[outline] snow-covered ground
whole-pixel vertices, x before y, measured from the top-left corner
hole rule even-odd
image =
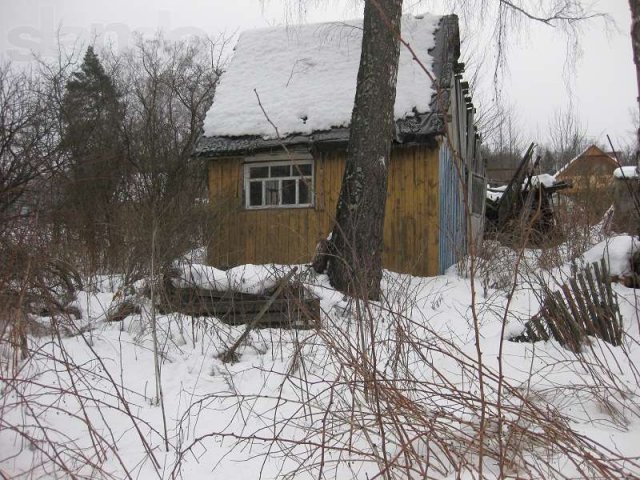
[[[114,298],[113,282],[103,281],[97,292],[81,292],[76,302],[83,313],[76,336],[29,336],[31,358],[18,364],[16,373],[7,372],[9,350],[3,350],[0,390],[0,472],[2,477],[69,478],[275,478],[291,472],[291,478],[479,478],[528,478],[640,478],[640,363],[638,291],[615,284],[626,332],[623,348],[593,338],[578,355],[551,341],[532,344],[505,341],[522,330],[525,321],[539,310],[536,280],[553,284],[571,273],[569,263],[553,271],[519,278],[516,285],[490,281],[505,272],[478,272],[474,290],[468,274],[460,275],[454,267],[443,277],[421,278],[387,272],[384,278],[384,301],[365,304],[348,299],[331,288],[325,277],[306,272],[303,280],[321,300],[323,313],[320,328],[313,330],[262,329],[251,332],[236,363],[223,363],[218,356],[239,337],[245,327],[228,326],[213,318],[195,318],[174,314],[156,316],[163,405],[158,401],[151,308],[117,323],[105,323],[105,313]],[[623,274],[633,245],[631,237],[617,237],[597,245],[583,256],[583,263],[606,257],[614,274]],[[250,292],[258,285],[268,285],[265,267],[245,267],[247,278],[237,272],[223,274],[215,280]],[[217,271],[182,265],[181,281],[201,285]],[[536,252],[527,252],[522,263],[534,261]],[[523,263],[522,271],[536,271]]]

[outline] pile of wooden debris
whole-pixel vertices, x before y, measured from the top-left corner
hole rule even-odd
[[[506,187],[494,189],[489,188],[486,203],[486,232],[489,236],[493,235],[503,242],[509,244],[524,237],[533,244],[537,244],[549,238],[555,233],[556,221],[554,214],[552,196],[557,191],[571,187],[571,183],[563,182],[558,182],[550,175],[534,175],[540,160],[539,155],[533,162],[534,144],[532,143],[527,150],[514,175]]]
[[[320,300],[314,296],[298,281],[291,281],[297,271],[295,267],[277,281],[273,286],[260,293],[249,293],[232,290],[219,290],[197,286],[175,286],[175,275],[166,275],[164,282],[163,296],[160,307],[162,312],[177,312],[194,316],[215,316],[223,322],[232,325],[247,324],[253,322],[260,327],[313,328],[320,319]]]

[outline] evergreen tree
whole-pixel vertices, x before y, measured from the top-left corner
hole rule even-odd
[[[93,48],[89,46],[79,70],[73,73],[67,84],[62,106],[63,129],[62,148],[68,159],[68,180],[64,188],[64,200],[63,217],[65,222],[86,246],[96,267],[104,266],[103,255],[109,257],[109,250],[117,245],[118,239],[113,227],[116,199],[116,190],[123,173],[124,155],[121,131],[123,116],[123,110],[116,87],[101,63]]]

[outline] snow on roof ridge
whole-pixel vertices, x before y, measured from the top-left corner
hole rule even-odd
[[[349,125],[354,101],[362,32],[362,18],[354,21],[328,22],[282,27],[271,27],[245,31],[240,36],[232,59],[218,86],[212,107],[207,114],[204,125],[204,134],[208,137],[239,137],[251,135],[269,139],[278,136],[269,120],[277,125],[280,137],[296,133],[305,135]],[[397,120],[418,113],[429,112],[433,89],[428,78],[406,49],[402,48],[400,55],[394,116]],[[442,17],[428,14],[402,16],[402,35],[411,45],[426,66],[433,72],[431,50],[435,45],[434,35]],[[268,121],[258,102],[258,95],[268,117]]]

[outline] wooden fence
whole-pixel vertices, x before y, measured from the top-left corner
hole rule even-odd
[[[623,325],[616,294],[612,290],[609,273],[604,259],[599,263],[594,263],[575,275],[557,291],[552,291],[545,286],[545,299],[540,312],[532,317],[526,324],[524,333],[510,340],[532,342],[554,338],[562,345],[576,352],[580,351],[586,336],[595,336],[615,346],[622,345]]]

